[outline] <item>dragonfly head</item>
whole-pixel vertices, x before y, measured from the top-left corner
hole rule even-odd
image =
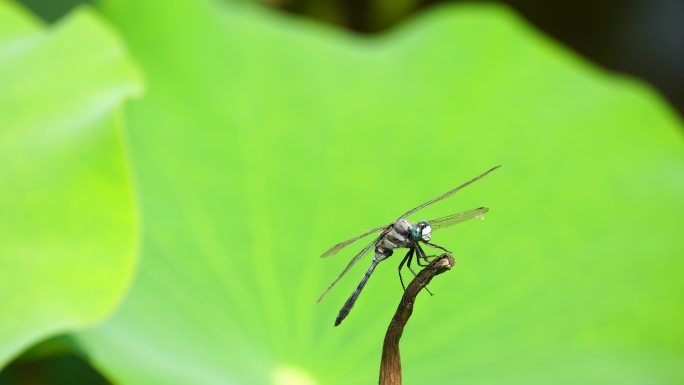
[[[431,235],[431,227],[429,222],[425,221],[421,221],[411,226],[411,236],[414,241],[418,241],[422,240],[426,242],[430,241]]]

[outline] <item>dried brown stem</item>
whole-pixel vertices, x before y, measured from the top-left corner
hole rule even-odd
[[[433,277],[451,269],[454,264],[454,257],[449,253],[444,253],[431,262],[421,271],[418,274],[408,286],[403,295],[400,303],[388,327],[384,341],[381,363],[379,385],[401,385],[402,381],[399,342],[406,324],[412,313],[416,297],[421,290],[431,281]]]

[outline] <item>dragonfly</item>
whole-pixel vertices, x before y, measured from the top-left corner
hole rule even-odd
[[[372,234],[379,233],[375,238],[356,254],[342,271],[323,292],[316,302],[320,302],[323,298],[358,261],[372,249],[374,250],[374,258],[362,279],[341,309],[335,321],[336,327],[347,317],[371,275],[379,263],[392,256],[395,249],[404,248],[408,250],[398,266],[398,272],[401,284],[405,288],[401,271],[405,265],[415,277],[416,273],[411,266],[414,255],[419,266],[425,266],[424,262],[428,262],[431,257],[426,254],[421,245],[422,244],[448,252],[446,248],[430,242],[433,231],[441,229],[476,218],[482,219],[489,210],[486,206],[456,213],[429,221],[423,220],[414,223],[406,219],[408,217],[422,209],[448,197],[467,186],[481,179],[501,166],[496,166],[456,187],[406,212],[392,223],[369,230],[355,237],[339,243],[332,247],[321,255],[321,259],[332,256],[353,243]]]

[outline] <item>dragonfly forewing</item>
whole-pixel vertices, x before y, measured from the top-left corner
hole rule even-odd
[[[485,214],[490,210],[485,207],[481,207],[475,209],[464,211],[440,218],[428,221],[433,230],[441,229],[460,223],[476,218],[483,219]]]
[[[468,181],[443,194],[412,209],[403,214],[399,219],[403,219],[416,212],[432,204],[450,196],[467,186],[475,182],[484,177],[501,166],[500,165],[492,168],[479,175]]]

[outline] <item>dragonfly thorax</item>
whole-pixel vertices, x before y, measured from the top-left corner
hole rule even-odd
[[[425,221],[421,221],[411,226],[411,236],[413,240],[417,242],[421,240],[428,242],[431,237],[431,231],[432,229],[429,222]]]
[[[408,247],[411,243],[411,224],[403,218],[393,223],[385,234],[376,245],[376,255],[380,255],[384,257],[388,257],[392,255],[392,251],[397,248],[401,248]]]

